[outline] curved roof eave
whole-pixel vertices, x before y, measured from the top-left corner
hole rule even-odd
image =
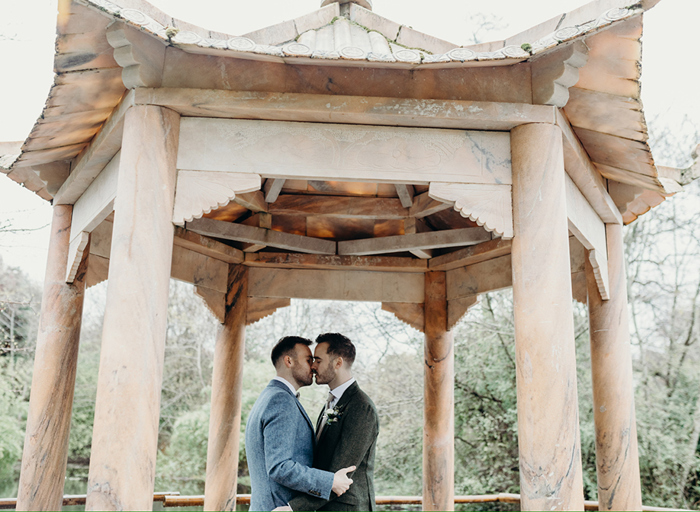
[[[334,39],[335,47],[319,49],[300,41],[304,33],[319,30],[343,18],[335,17],[321,27],[310,28],[292,39],[281,44],[263,44],[245,36],[227,37],[221,34],[215,35],[192,26],[182,29],[167,25],[144,12],[133,8],[124,8],[107,0],[80,0],[86,5],[100,9],[112,17],[153,35],[165,43],[189,53],[216,55],[293,64],[333,64],[387,67],[415,68],[428,67],[459,67],[508,65],[526,60],[619,22],[644,13],[642,3],[627,7],[613,7],[598,15],[595,19],[576,25],[567,25],[533,41],[508,45],[492,51],[480,51],[458,46],[440,53],[420,48],[410,48],[383,34],[390,44],[378,51],[374,45],[345,44],[340,37]],[[366,32],[373,32],[372,28],[363,26]]]
[[[459,47],[392,22],[356,5],[352,5],[349,19],[339,17],[338,5],[332,4],[300,18],[238,37],[208,31],[170,17],[143,0],[120,0],[124,7],[108,0],[72,0],[59,15],[57,50],[55,61],[56,78],[42,115],[24,144],[20,155],[4,158],[0,164],[0,171],[49,200],[68,174],[69,161],[81,152],[100,129],[125,92],[119,65],[114,61],[112,48],[104,36],[107,26],[115,21],[121,21],[187,53],[205,54],[284,63],[420,69],[434,69],[450,67],[503,66],[533,60],[576,41],[585,40],[597,60],[581,68],[579,82],[569,90],[571,95],[564,111],[601,174],[640,190],[649,189],[663,198],[677,191],[660,177],[651,156],[639,92],[639,69],[641,65],[641,15],[659,0],[645,0],[624,8],[624,0],[596,0],[576,10],[543,23],[509,39],[470,47]],[[612,42],[596,43],[611,38],[630,46],[625,57],[608,57],[605,50]],[[80,30],[92,32],[91,48],[83,48],[85,41],[71,36],[81,35]],[[333,31],[332,48],[319,42],[324,31]],[[624,62],[624,74],[609,71]],[[611,108],[617,124],[609,124]],[[620,152],[619,162],[608,155]]]

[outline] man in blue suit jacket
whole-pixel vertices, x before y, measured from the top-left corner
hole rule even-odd
[[[353,481],[346,475],[356,467],[343,468],[335,473],[312,468],[315,436],[312,423],[296,395],[299,387],[311,385],[313,379],[311,367],[313,360],[309,346],[312,340],[294,336],[289,336],[281,339],[272,350],[271,358],[278,375],[271,381],[258,398],[251,411],[246,425],[245,446],[251,480],[251,511],[269,511],[280,506],[286,506],[291,498],[300,492],[328,500],[332,492],[342,495]]]

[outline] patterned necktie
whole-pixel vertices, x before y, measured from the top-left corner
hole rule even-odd
[[[325,414],[326,411],[331,408],[331,404],[335,399],[334,395],[330,392],[329,392],[324,411],[324,416],[321,421],[316,437],[317,443],[320,438],[322,432],[327,422],[327,417]]]

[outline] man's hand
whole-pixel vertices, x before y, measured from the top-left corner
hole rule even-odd
[[[344,468],[337,471],[334,475],[332,490],[335,494],[339,496],[346,492],[354,481],[346,474],[353,471],[357,468],[354,466],[349,466],[351,467]]]
[[[273,508],[273,512],[293,512],[292,508],[288,505],[286,506],[281,506],[274,509]]]

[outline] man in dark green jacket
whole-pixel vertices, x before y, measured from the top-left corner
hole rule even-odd
[[[374,463],[379,424],[377,412],[374,403],[360,388],[352,375],[351,367],[355,359],[355,347],[347,337],[337,333],[326,333],[317,337],[312,369],[315,375],[316,384],[328,384],[330,390],[327,401],[316,423],[316,442],[313,467],[332,472],[353,465],[357,467],[356,471],[351,475],[353,482],[349,490],[339,497],[332,493],[330,499],[326,500],[303,494],[298,495],[290,500],[289,504],[294,511],[314,510],[335,511],[372,511],[376,509],[374,487]]]

